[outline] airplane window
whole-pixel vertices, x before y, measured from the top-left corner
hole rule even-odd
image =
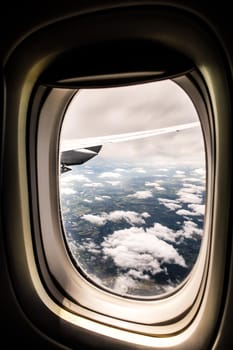
[[[73,261],[78,271],[94,284],[101,288],[116,294],[134,298],[156,297],[172,292],[188,278],[198,258],[204,230],[206,182],[205,149],[202,131],[197,112],[190,98],[180,86],[170,79],[162,81],[121,87],[82,89],[77,92],[67,109],[61,129],[60,142],[60,172],[59,176],[60,196],[60,205],[65,241]]]

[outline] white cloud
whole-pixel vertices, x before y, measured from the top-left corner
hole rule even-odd
[[[100,249],[99,245],[98,245],[92,241],[88,240],[90,241],[87,240],[86,241],[82,243],[82,247],[89,252],[92,253],[97,254],[95,253],[100,253]]]
[[[148,213],[144,213],[140,214],[136,212],[132,211],[126,211],[116,210],[118,211],[113,211],[108,214],[107,216],[107,220],[115,222],[118,222],[124,219],[126,221],[131,224],[141,224],[145,223],[144,219],[142,218],[146,218],[150,216]]]
[[[191,211],[185,209],[181,209],[177,211],[176,212],[177,215],[186,216],[193,216],[197,215],[197,214]]]
[[[134,278],[135,279],[145,280],[149,280],[149,276],[145,274],[142,273],[142,271],[139,271],[134,269],[130,269],[127,273],[126,275]]]
[[[203,230],[198,228],[197,224],[191,221],[185,221],[182,229],[178,231],[177,230],[177,235],[187,238],[193,238],[191,237],[195,234],[202,236],[203,232]]]
[[[158,169],[158,171],[167,172],[169,170],[166,168],[162,168]]]
[[[178,201],[176,200],[161,198],[158,198],[158,201],[166,207],[171,210],[173,210],[173,211],[182,207],[179,203],[178,205]]]
[[[129,171],[123,168],[117,168],[113,171],[120,172],[127,172]]]
[[[95,199],[97,201],[104,201],[104,199],[100,196],[95,196],[94,200]]]
[[[202,235],[203,231],[203,230],[198,228],[197,224],[189,220],[185,220],[187,221],[184,221],[183,226],[180,230],[176,231],[169,228],[160,224],[161,223],[154,223],[154,225],[153,226],[146,229],[146,232],[157,237],[157,238],[170,242],[179,242],[180,238],[193,238],[193,234]]]
[[[90,222],[91,223],[98,226],[103,226],[106,222],[106,218],[101,216],[89,214],[86,214],[84,215],[80,218]]]
[[[205,213],[205,205],[195,204],[189,204],[188,207],[193,210],[196,214],[197,215],[204,215]]]
[[[168,176],[169,175],[163,174],[155,174],[154,177],[167,178]]]
[[[146,212],[144,212],[140,215],[144,218],[146,218],[150,217],[150,214]]]
[[[145,181],[145,186],[150,187],[152,187],[158,190],[159,191],[164,191],[165,189],[163,186],[162,188],[158,182],[151,182],[147,181],[146,183]]]
[[[63,194],[70,195],[70,194],[74,194],[77,192],[72,189],[73,188],[65,187],[61,186],[60,188],[60,192]]]
[[[204,177],[206,174],[206,170],[202,168],[196,168],[194,171],[195,174],[200,175]]]
[[[63,176],[60,177],[61,182],[62,184],[73,181],[86,182],[90,182],[90,179],[84,175],[80,174],[72,174],[68,173],[67,175]]]
[[[92,203],[94,201],[89,199],[84,199],[83,201],[87,203]]]
[[[127,273],[122,273],[116,277],[112,289],[117,293],[123,295],[127,294],[131,294],[131,290],[144,289],[146,290],[144,281],[149,281],[151,277],[147,274],[143,273],[140,271],[134,269],[130,269]],[[155,285],[155,283],[151,281],[151,288],[155,288],[154,295],[170,292],[174,289],[175,285],[173,285],[170,281],[171,285],[164,284],[166,285]],[[98,280],[99,284],[102,285],[103,281]],[[138,293],[141,294],[141,292]]]
[[[205,190],[205,186],[201,185],[198,185],[185,183],[185,184],[182,185],[186,188],[187,193],[188,192],[193,193],[200,193]]]
[[[117,266],[123,269],[136,270],[140,276],[140,274],[156,274],[163,271],[162,263],[171,263],[186,267],[186,264],[184,259],[176,250],[173,246],[155,236],[153,232],[136,227],[130,227],[132,228],[115,231],[112,235],[108,236],[101,245],[103,249],[103,252],[106,257],[111,257],[116,265]]]
[[[117,211],[112,211],[109,213],[104,212],[99,215],[86,214],[81,217],[81,219],[83,219],[92,223],[98,226],[102,226],[106,224],[107,221],[118,222],[124,220],[128,223],[132,225],[140,225],[145,223],[144,219],[150,217],[149,213],[144,212],[141,214],[133,211],[129,211],[115,210]]]
[[[122,274],[116,278],[114,284],[113,289],[116,293],[121,294],[127,294],[128,290],[132,288],[132,289],[136,287],[138,282],[131,277],[126,274]]]
[[[187,191],[181,190],[180,190],[178,194],[180,198],[180,201],[184,203],[201,203],[201,199],[200,196],[190,193],[185,192]]]
[[[160,239],[171,242],[175,242],[177,237],[176,232],[173,230],[159,223],[154,223],[154,225],[153,226],[146,229],[146,232],[150,233],[150,234],[155,236]]]
[[[130,197],[140,199],[144,199],[148,198],[153,197],[151,191],[150,191],[144,190],[146,191],[138,191],[133,194],[127,195],[127,197]]]
[[[122,182],[118,181],[106,181],[106,183],[113,185],[111,186],[116,186],[120,184]]]
[[[163,205],[172,211],[176,211],[174,210],[181,208],[181,205],[173,203],[163,203]]]
[[[197,204],[188,204],[188,209],[189,207],[192,211],[184,209],[179,209],[181,210],[176,211],[176,214],[183,216],[203,216],[205,212],[205,205]]]
[[[202,201],[202,191],[206,190],[204,186],[200,186],[193,184],[183,184],[184,187],[177,192],[178,197],[180,202],[192,204],[200,204]]]
[[[84,175],[80,174],[79,175],[75,175],[75,180],[81,182],[81,181],[83,182],[87,181],[85,182],[90,182],[90,179]]]
[[[98,176],[101,178],[118,178],[122,176],[121,174],[113,172],[104,172]]]
[[[85,240],[80,247],[95,255],[102,253],[104,259],[112,258],[118,270],[111,280],[100,279],[95,275],[91,277],[99,284],[109,287],[118,293],[123,295],[144,287],[144,283],[153,283],[152,286],[157,288],[150,276],[155,275],[161,272],[167,274],[167,267],[163,264],[176,264],[183,267],[187,267],[184,257],[180,254],[170,242],[179,244],[185,238],[193,238],[194,235],[202,235],[202,229],[199,229],[197,225],[190,220],[185,221],[181,230],[175,231],[167,227],[157,223],[150,227],[145,229],[142,227],[133,227],[115,231],[103,239],[105,240],[99,245],[94,242],[89,238]],[[130,212],[115,211],[108,214],[102,212],[102,216],[86,215],[84,216],[94,223],[102,225],[108,220],[117,222],[123,218],[130,221],[136,219],[137,222],[143,221],[143,217],[148,218],[149,214],[145,212],[141,214]],[[170,285],[161,285],[158,290],[159,293],[169,292],[176,286],[171,283]],[[71,251],[76,252],[77,248],[74,244]]]
[[[98,183],[92,182],[94,183],[86,183],[82,185],[86,187],[91,187],[95,188],[99,187],[103,187],[103,184],[102,183]]]
[[[204,180],[204,179],[192,177],[187,177],[183,178],[183,181],[186,182],[203,182]]]
[[[140,173],[144,173],[142,174],[146,173],[146,170],[144,168],[132,168],[131,171],[133,172]]]

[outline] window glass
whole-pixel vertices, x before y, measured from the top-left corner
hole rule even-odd
[[[172,291],[184,281],[191,272],[199,253],[203,234],[205,207],[206,179],[205,172],[205,147],[199,118],[190,97],[172,80],[122,87],[79,90],[71,102],[66,112],[61,130],[60,143],[60,202],[64,236],[69,251],[78,270],[96,285],[114,293],[130,297],[154,297]],[[164,132],[156,134],[156,130],[162,128]],[[180,128],[184,123],[191,127]]]

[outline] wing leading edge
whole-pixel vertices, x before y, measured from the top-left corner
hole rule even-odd
[[[61,155],[60,159],[61,165],[61,173],[71,170],[68,166],[78,164],[82,164],[89,160],[98,154],[104,144],[111,143],[115,143],[145,138],[168,133],[173,132],[177,132],[183,130],[200,126],[200,122],[194,122],[190,123],[172,126],[164,128],[154,129],[143,131],[111,135],[96,137],[73,139],[61,142],[61,150],[60,148]]]

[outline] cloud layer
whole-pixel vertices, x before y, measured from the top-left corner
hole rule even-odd
[[[109,135],[147,130],[199,121],[198,116],[194,106],[191,100],[181,87],[171,80],[125,87],[102,89],[94,89],[80,90],[72,100],[67,110],[62,127],[61,140]],[[184,130],[178,133],[171,133],[134,141],[106,145],[101,149],[100,154],[104,157],[114,159],[135,159],[140,158],[147,162],[155,158],[157,163],[166,164],[164,163],[198,162],[204,159],[204,143],[201,128],[196,128],[189,130]],[[183,174],[177,174],[178,177]]]
[[[141,214],[137,213],[138,212],[128,211],[117,210],[109,213],[104,212],[99,215],[87,214],[84,215],[80,218],[98,226],[103,226],[107,221],[118,222],[122,221],[123,220],[132,225],[144,224],[145,222],[144,218],[148,218],[150,216],[149,214],[145,212]]]
[[[134,274],[135,277],[140,278],[145,278],[144,274],[156,274],[162,271],[162,267],[163,263],[171,263],[180,265],[186,268],[186,264],[183,258],[176,250],[173,246],[160,239],[158,239],[152,230],[145,231],[141,228],[133,227],[132,228],[116,231],[107,237],[102,244],[104,255],[112,258],[117,266],[124,270],[130,269]]]
[[[146,166],[137,166],[139,163],[118,163],[114,162],[112,166],[108,163],[106,167],[99,165],[96,161],[94,166],[77,167],[77,173],[67,173],[61,180],[61,195],[66,204],[63,212],[66,219],[67,227],[75,228],[74,237],[67,231],[70,249],[84,269],[96,283],[111,289],[118,293],[128,295],[144,293],[150,295],[160,294],[173,289],[181,282],[183,277],[192,267],[193,262],[197,256],[200,242],[202,238],[205,209],[205,172],[201,167],[180,169],[169,167],[158,168]],[[174,278],[170,276],[171,271],[178,271]],[[81,203],[76,206],[70,208],[70,203]],[[192,248],[195,255],[190,262]]]

